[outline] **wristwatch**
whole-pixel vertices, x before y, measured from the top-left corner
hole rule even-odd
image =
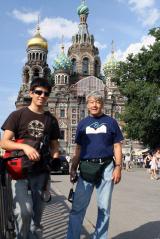
[[[118,167],[122,168],[122,165],[120,164],[115,164],[115,167]]]

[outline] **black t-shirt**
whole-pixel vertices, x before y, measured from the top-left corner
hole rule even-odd
[[[38,140],[42,138],[44,134],[44,133],[48,135],[50,140],[55,140],[59,138],[60,138],[60,132],[58,123],[56,118],[51,115],[50,112],[46,112],[42,114],[40,114],[33,112],[27,107],[26,107],[19,110],[12,112],[1,127],[2,130],[9,130],[15,133],[15,139],[31,138],[32,139]]]

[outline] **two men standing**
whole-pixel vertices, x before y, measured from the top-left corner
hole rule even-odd
[[[69,225],[67,235],[67,239],[80,239],[81,229],[84,217],[91,198],[94,187],[96,188],[97,194],[98,216],[95,230],[92,239],[107,239],[110,214],[112,192],[114,184],[118,183],[121,179],[122,150],[121,145],[123,137],[116,120],[108,116],[103,113],[103,96],[98,92],[92,92],[87,97],[87,105],[90,115],[84,119],[78,124],[75,141],[76,145],[75,153],[73,159],[70,173],[71,181],[74,181],[79,163],[86,161],[98,164],[104,163],[106,165],[101,176],[101,181],[97,184],[89,182],[79,176],[77,184],[74,198],[69,218]],[[54,117],[50,115],[50,124],[46,124],[44,106],[51,90],[47,82],[43,79],[37,79],[31,83],[30,91],[31,103],[30,107],[13,112],[5,122],[2,127],[4,134],[1,143],[1,147],[7,150],[23,150],[30,160],[37,162],[41,161],[41,156],[38,150],[35,148],[23,143],[15,143],[13,139],[30,137],[38,140],[46,131],[49,136],[49,140],[50,144],[48,149],[54,159],[59,157],[59,146],[58,142],[59,134],[59,129],[57,121]],[[17,239],[22,239],[41,238],[38,234],[38,230],[41,230],[42,203],[41,196],[44,186],[47,172],[40,167],[36,169],[36,173],[33,171],[26,179],[18,180],[12,180],[12,188],[14,203],[14,210],[16,221]],[[31,195],[28,195],[28,185],[31,190]],[[37,120],[40,127],[31,127],[37,125]]]

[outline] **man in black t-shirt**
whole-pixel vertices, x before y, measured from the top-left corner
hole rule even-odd
[[[59,145],[58,140],[60,136],[59,127],[56,118],[52,116],[49,112],[44,112],[44,107],[51,91],[51,87],[47,80],[43,78],[37,78],[31,82],[29,94],[31,98],[31,103],[29,106],[16,111],[12,112],[2,126],[2,130],[4,130],[4,134],[0,143],[2,148],[9,151],[16,150],[22,150],[28,157],[30,161],[31,159],[34,163],[33,171],[30,172],[25,179],[12,180],[11,184],[12,188],[14,212],[16,220],[16,229],[17,239],[25,239],[42,238],[42,233],[41,220],[43,205],[42,199],[42,195],[44,188],[49,172],[45,167],[42,167],[43,163],[43,158],[39,150],[40,142],[45,134],[48,138],[48,151],[50,151],[51,156],[53,160],[59,158]],[[25,143],[19,143],[14,141],[13,139],[29,139],[33,141],[37,146],[32,146]],[[30,188],[30,194],[28,188]]]

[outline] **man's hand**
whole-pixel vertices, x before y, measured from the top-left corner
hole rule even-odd
[[[70,175],[70,182],[74,183],[75,182],[77,181],[77,174],[76,170],[71,168]]]
[[[40,154],[39,153],[36,149],[29,145],[25,144],[23,144],[22,149],[26,155],[27,155],[30,160],[35,161],[39,161],[40,159]]]
[[[121,168],[122,167],[116,166],[114,170],[112,175],[112,179],[115,184],[119,183],[121,179]]]

